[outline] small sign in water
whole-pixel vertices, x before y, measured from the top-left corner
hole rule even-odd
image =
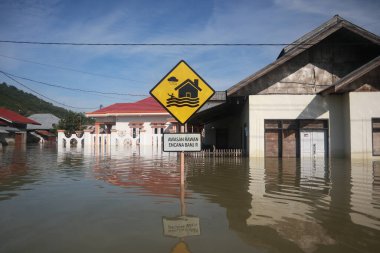
[[[200,134],[188,133],[179,133],[177,134],[164,134],[163,137],[164,141],[163,142],[163,151],[166,152],[182,152],[180,151],[189,152],[194,152],[201,151],[201,136]]]
[[[165,236],[169,236],[181,238],[189,236],[196,236],[200,235],[200,230],[199,217],[193,216],[180,216],[178,217],[171,218],[165,217],[163,219],[163,224],[164,234]]]

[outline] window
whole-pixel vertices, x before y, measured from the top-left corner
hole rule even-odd
[[[373,155],[376,156],[380,156],[380,118],[373,118],[372,121],[372,143]]]
[[[133,128],[132,131],[132,137],[135,138],[136,138],[136,128]]]
[[[155,129],[154,127],[154,134],[163,134],[163,130],[165,129],[156,127]]]

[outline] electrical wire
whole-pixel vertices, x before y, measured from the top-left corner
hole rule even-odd
[[[30,41],[24,41],[4,40],[0,40],[0,43],[23,44],[47,45],[82,46],[277,46],[300,45],[315,45],[312,43],[89,43],[67,42],[52,42]]]
[[[52,42],[30,41],[24,41],[4,40],[0,40],[0,43],[21,44],[47,45],[70,46],[149,46],[147,47],[156,46],[191,46],[189,47],[206,46],[208,47],[213,46],[220,46],[233,47],[242,46],[246,47],[269,46],[312,46],[318,44],[316,43],[257,43],[91,43],[69,42]],[[344,45],[366,45],[370,43],[338,43]]]
[[[49,64],[33,61],[19,58],[13,57],[8,56],[0,54],[0,57],[6,58],[19,61],[35,64],[64,70],[69,71],[85,74],[90,75],[103,77],[107,78],[123,80],[128,81],[143,83],[147,83],[146,82],[139,80],[131,79],[127,78],[117,77],[101,74],[90,72],[79,70],[67,67],[60,66]]]
[[[6,72],[2,70],[0,70],[0,72],[1,72],[13,77],[29,81],[53,87],[69,90],[78,91],[82,92],[98,94],[105,95],[112,95],[127,96],[144,97],[148,97],[148,95],[137,94],[127,93],[107,92],[98,91],[94,90],[88,90],[76,88],[71,88],[66,86],[58,85],[40,81],[38,81],[28,78],[12,74]]]
[[[68,105],[65,104],[50,98],[30,88],[24,84],[18,81],[6,73],[0,70],[0,74],[1,73],[11,80],[12,80],[25,88],[40,96],[53,102],[60,105],[71,108],[76,109],[99,109],[96,107],[87,108],[85,107],[76,107]]]

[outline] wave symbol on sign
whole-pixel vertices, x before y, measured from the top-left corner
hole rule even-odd
[[[175,106],[178,107],[182,107],[186,106],[191,107],[198,107],[199,105],[199,99],[198,97],[194,98],[186,97],[176,98],[175,96],[171,95],[170,94],[170,98],[167,99],[167,107]]]

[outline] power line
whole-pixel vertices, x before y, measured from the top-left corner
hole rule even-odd
[[[13,57],[8,56],[0,54],[0,57],[6,58],[19,61],[35,64],[64,70],[69,71],[90,75],[97,76],[114,79],[137,82],[141,83],[145,83],[144,81],[126,78],[121,77],[117,77],[101,74],[90,72],[74,69],[72,68],[55,65],[38,62],[24,59]]]
[[[129,93],[125,93],[109,92],[105,92],[93,90],[88,90],[76,88],[71,88],[66,86],[58,85],[40,81],[38,81],[28,78],[12,74],[0,70],[0,72],[4,73],[10,76],[25,80],[53,87],[69,90],[84,92],[91,93],[99,94],[104,95],[114,95],[127,96],[144,97],[148,97],[148,95],[135,94]]]
[[[23,44],[47,45],[80,46],[277,46],[300,45],[316,45],[313,43],[89,43],[67,42],[52,42],[30,41],[24,41],[4,40],[0,40],[0,43]]]
[[[0,43],[19,44],[45,45],[70,46],[136,46],[153,47],[157,46],[162,47],[168,47],[172,46],[176,47],[180,46],[191,47],[197,47],[201,46],[208,47],[249,47],[272,46],[279,46],[283,47],[290,46],[314,46],[319,42],[313,43],[267,43],[91,43],[69,42],[53,42],[31,41],[24,41],[4,40],[0,40]],[[368,45],[371,44],[367,42],[361,43],[363,42],[356,43],[348,42],[346,43],[334,43],[334,45]]]
[[[67,107],[75,109],[97,109],[97,107],[92,108],[88,108],[76,107],[68,105],[65,104],[50,98],[30,88],[24,84],[18,81],[6,73],[0,70],[0,74],[1,73],[7,77],[20,85],[36,94],[57,104]]]

